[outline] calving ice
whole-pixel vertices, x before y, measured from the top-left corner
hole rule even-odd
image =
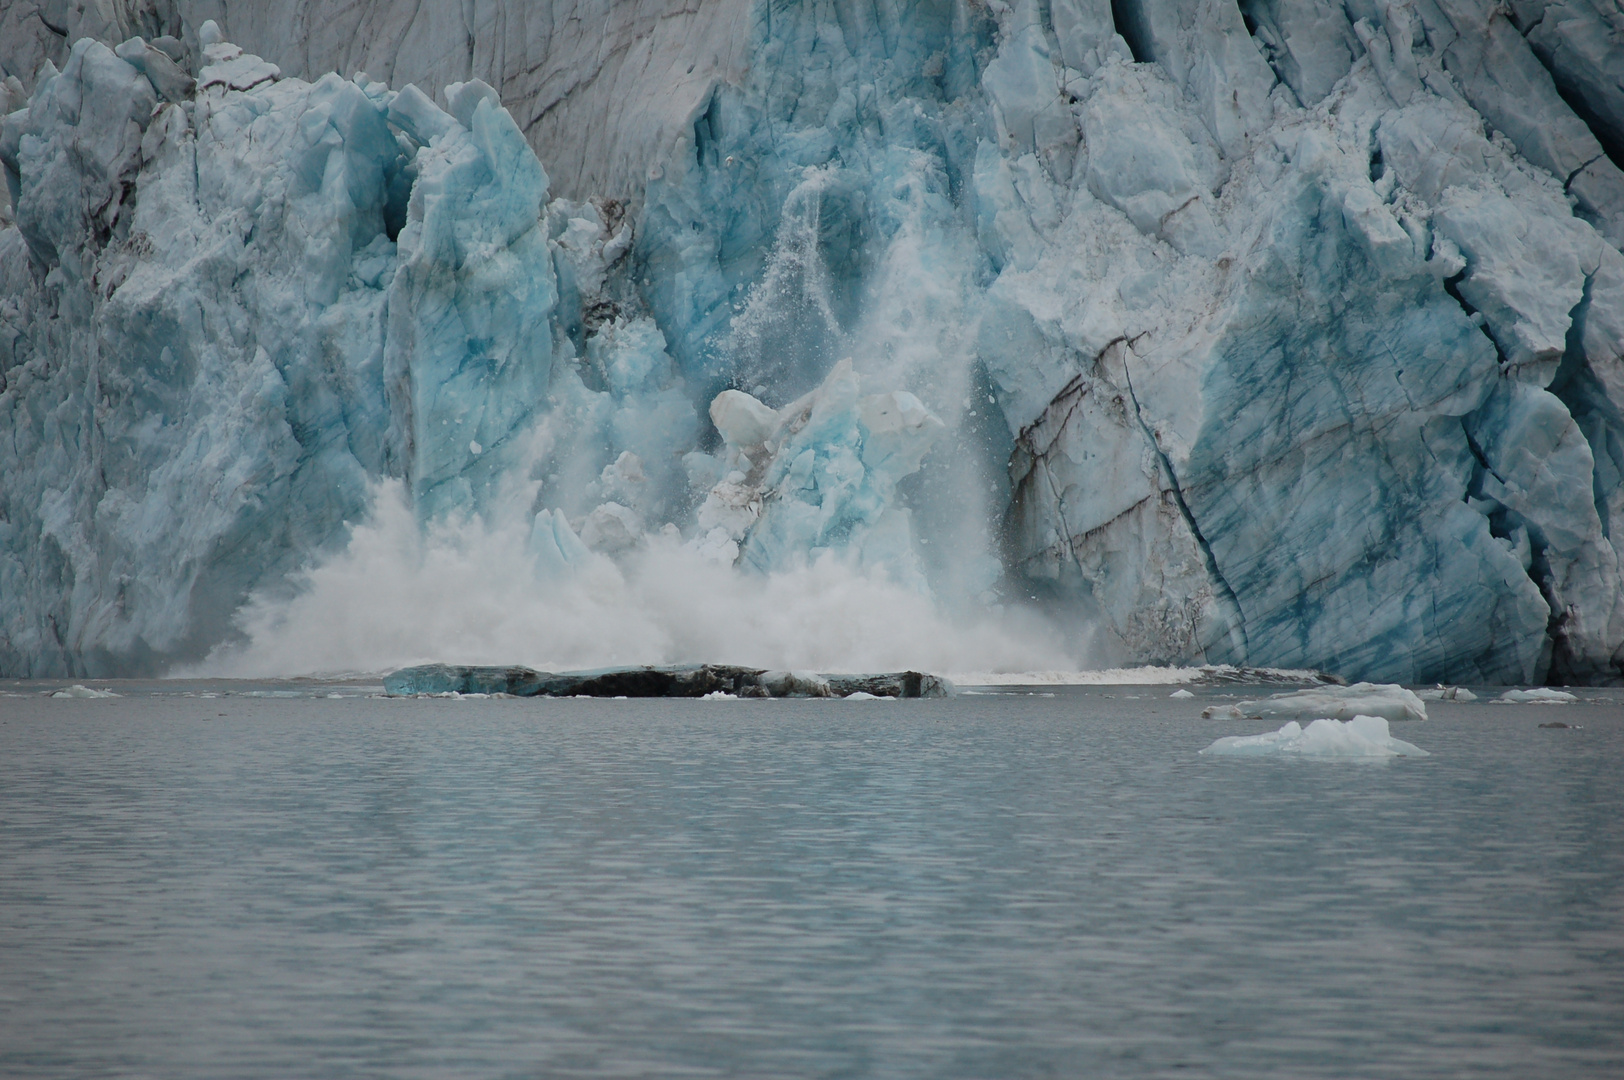
[[[283,673],[436,661],[569,667],[706,662],[827,670],[1200,662],[1318,668],[1381,682],[1611,681],[1624,676],[1624,584],[1613,539],[1624,498],[1624,114],[1603,8],[1588,3],[1092,0],[783,5],[716,0],[657,13],[583,1],[549,21],[603,36],[566,50],[541,26],[475,32],[455,70],[403,46],[315,38],[322,20],[180,1],[81,11],[72,43],[6,29],[0,154],[9,196],[0,239],[0,674],[106,676],[203,662]],[[392,43],[430,32],[417,6],[382,4]],[[346,643],[344,657],[299,639],[338,626]]]

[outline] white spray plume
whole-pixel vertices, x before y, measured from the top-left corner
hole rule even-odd
[[[516,663],[550,671],[617,665],[707,662],[838,672],[913,669],[940,671],[1022,671],[1077,667],[1058,631],[1029,612],[985,609],[968,618],[949,618],[932,599],[827,556],[793,570],[764,576],[717,564],[674,537],[651,535],[646,546],[617,562],[596,553],[562,581],[539,576],[527,548],[528,528],[520,523],[488,525],[478,519],[419,527],[396,482],[378,486],[369,520],[355,527],[345,550],[299,576],[293,598],[252,597],[236,618],[247,641],[218,649],[189,675],[261,677],[380,672],[415,663]]]

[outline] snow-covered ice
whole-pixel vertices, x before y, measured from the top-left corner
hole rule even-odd
[[[1295,721],[1288,722],[1277,731],[1248,736],[1232,736],[1219,739],[1198,753],[1204,755],[1230,757],[1296,757],[1322,759],[1381,759],[1401,756],[1412,757],[1430,756],[1427,751],[1390,735],[1388,720],[1382,717],[1358,715],[1346,721],[1324,718],[1312,720],[1306,728]]]

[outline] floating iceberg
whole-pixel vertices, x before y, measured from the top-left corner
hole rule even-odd
[[[1212,706],[1202,712],[1204,718],[1240,719],[1327,718],[1346,721],[1360,715],[1380,717],[1387,721],[1401,722],[1427,720],[1424,702],[1414,692],[1395,684],[1356,683],[1348,686],[1316,688],[1277,694],[1260,701],[1244,701],[1228,706]]]
[[[1441,685],[1417,691],[1417,696],[1424,701],[1443,700],[1462,702],[1471,702],[1477,700],[1477,695],[1464,687],[1448,686]]]
[[[1323,718],[1311,721],[1306,728],[1295,721],[1288,722],[1277,731],[1250,736],[1232,736],[1219,739],[1198,753],[1203,755],[1232,757],[1274,757],[1279,756],[1324,759],[1374,759],[1429,756],[1428,752],[1409,743],[1390,736],[1386,718],[1371,716],[1356,716],[1346,722]]]
[[[1577,696],[1571,693],[1546,687],[1537,687],[1529,689],[1511,689],[1504,692],[1494,701],[1498,703],[1565,704],[1573,703],[1578,700]]]

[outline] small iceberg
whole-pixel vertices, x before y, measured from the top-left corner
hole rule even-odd
[[[1418,695],[1423,701],[1446,700],[1461,702],[1472,702],[1477,700],[1477,695],[1463,687],[1439,685],[1419,691]]]
[[[1326,719],[1348,721],[1358,717],[1378,717],[1391,722],[1425,721],[1427,717],[1424,702],[1413,692],[1396,684],[1376,684],[1361,682],[1346,686],[1331,686],[1276,694],[1265,700],[1240,702],[1231,706],[1214,706],[1203,710],[1202,717],[1210,719]]]
[[[1544,687],[1528,689],[1513,689],[1505,691],[1499,698],[1495,699],[1495,703],[1554,704],[1568,704],[1578,701],[1577,696],[1571,693]]]
[[[1191,699],[1195,697],[1193,693],[1184,689],[1180,689],[1171,693],[1169,697],[1173,699],[1184,700]]]
[[[1198,753],[1202,755],[1237,757],[1270,757],[1283,756],[1325,759],[1376,759],[1430,756],[1427,751],[1407,742],[1390,737],[1388,720],[1378,716],[1359,715],[1345,722],[1322,718],[1314,720],[1305,728],[1295,721],[1289,722],[1277,731],[1249,736],[1233,736],[1219,739]]]
[[[70,687],[58,690],[50,695],[54,699],[104,699],[121,697],[122,696],[109,690],[98,690],[79,684],[75,684]]]

